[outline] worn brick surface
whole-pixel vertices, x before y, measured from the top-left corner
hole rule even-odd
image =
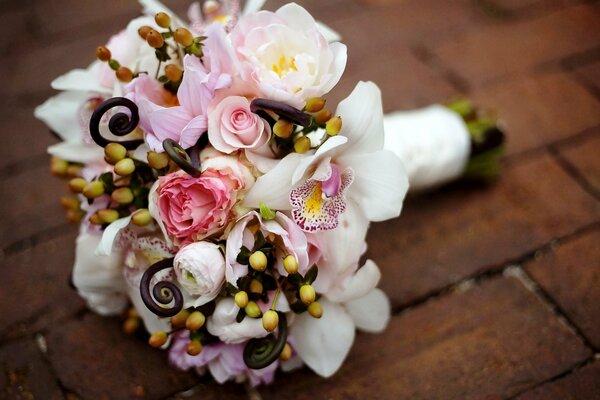
[[[2,298],[0,305],[0,337],[4,334],[17,334],[30,330],[32,324],[36,328],[54,322],[83,308],[83,302],[68,285],[73,263],[73,243],[76,236],[72,232],[29,248],[24,251],[12,256],[6,257],[1,263],[3,277]],[[9,332],[5,330],[11,328]]]
[[[590,128],[600,126],[600,101],[578,83],[565,74],[553,74],[524,75],[507,83],[500,83],[475,92],[473,97],[481,106],[497,112],[504,123],[508,137],[508,153],[512,154],[539,147],[557,140],[563,139]]]
[[[592,49],[600,44],[600,32],[597,28],[597,22],[600,17],[600,9],[595,4],[584,4],[569,7],[541,16],[534,20],[520,20],[511,24],[490,26],[467,34],[461,37],[448,39],[446,43],[436,47],[434,51],[443,64],[462,76],[475,86],[518,72],[527,70],[550,61],[554,61],[574,53]]]
[[[37,399],[58,400],[63,398],[61,391],[56,380],[42,356],[43,355],[33,339],[26,340],[8,343],[0,347],[0,398],[5,399]]]
[[[533,261],[527,264],[526,268],[533,278],[559,305],[573,323],[580,328],[583,333],[597,349],[600,349],[600,325],[597,318],[600,314],[600,249],[598,245],[600,241],[600,230],[595,230],[573,240],[560,244],[551,250],[542,254]]]
[[[69,193],[66,187],[66,182],[52,176],[48,171],[48,164],[44,155],[37,159],[31,159],[37,164],[34,168],[21,171],[12,175],[0,177],[3,189],[0,193],[0,201],[3,205],[0,209],[0,219],[3,223],[0,227],[0,241],[3,249],[25,239],[29,238],[38,232],[66,225],[65,213],[60,206],[60,197]]]
[[[358,399],[368,398],[419,399],[466,399],[507,398],[558,374],[576,363],[589,357],[591,353],[572,332],[565,328],[540,301],[514,278],[497,278],[462,293],[436,299],[393,318],[387,331],[381,335],[360,335],[346,363],[330,381],[319,378],[307,370],[282,377],[276,387],[261,391],[265,399],[298,399],[331,398]]]
[[[598,162],[600,158],[600,130],[598,134],[580,141],[571,145],[564,146],[559,150],[562,157],[567,160],[595,191],[600,192],[600,163]]]
[[[497,184],[486,188],[460,187],[452,188],[439,195],[423,196],[411,199],[399,219],[374,225],[369,233],[369,243],[368,255],[377,261],[386,277],[382,282],[382,286],[396,306],[408,303],[424,296],[431,292],[478,272],[499,267],[528,253],[556,238],[567,235],[600,218],[600,205],[573,180],[547,155],[540,155],[508,166]]]
[[[596,400],[600,399],[600,362],[596,361],[592,364],[584,367],[554,382],[548,383],[541,386],[518,397],[517,400],[547,400],[551,399],[570,400]]]
[[[122,332],[120,322],[116,319],[109,319],[87,313],[82,319],[78,319],[52,329],[48,336],[48,356],[59,378],[65,387],[86,399],[126,399],[135,398],[135,393],[143,392],[143,398],[155,399],[167,396],[192,387],[196,378],[194,373],[179,371],[168,365],[165,352],[152,349],[141,340],[128,336]]]
[[[582,66],[576,69],[576,73],[582,80],[596,91],[596,93],[600,93],[600,60],[595,62]]]

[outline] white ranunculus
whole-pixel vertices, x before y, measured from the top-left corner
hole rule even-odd
[[[411,111],[395,112],[384,116],[385,144],[385,149],[392,151],[401,159],[409,178],[410,190],[422,190],[441,185],[459,177],[464,173],[470,154],[470,137],[466,124],[458,114],[441,105],[432,105],[422,109]]]
[[[114,252],[109,256],[95,256],[94,251],[101,239],[100,235],[85,233],[81,233],[76,241],[76,252],[72,280],[78,292],[86,301],[89,308],[100,315],[116,315],[123,311],[128,302],[127,295],[127,286],[122,273],[123,257],[122,252]]]
[[[274,13],[265,11],[243,17],[232,31],[231,38],[236,53],[242,62],[242,77],[247,80],[255,80],[266,97],[275,100],[287,103],[298,108],[302,108],[307,98],[325,95],[337,84],[345,68],[347,59],[346,46],[340,43],[329,43],[319,26],[308,12],[297,4],[292,3],[282,7]]]
[[[179,282],[183,287],[194,299],[194,306],[197,307],[207,303],[215,298],[218,294],[225,280],[225,259],[218,245],[208,242],[195,242],[186,246],[179,251],[175,257],[174,262],[174,270]]]

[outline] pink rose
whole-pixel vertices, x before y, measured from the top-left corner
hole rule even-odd
[[[255,149],[262,146],[268,142],[271,133],[270,126],[261,118],[250,111],[250,102],[246,97],[238,96],[230,96],[221,100],[209,114],[208,129],[209,140],[214,147],[218,150],[225,153],[231,153],[239,149]]]

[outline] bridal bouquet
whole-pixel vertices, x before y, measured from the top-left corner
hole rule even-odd
[[[62,92],[37,108],[36,113],[63,142],[50,147],[52,173],[69,178],[68,186],[74,195],[61,199],[69,220],[81,224],[71,282],[93,311],[103,315],[126,315],[124,331],[133,333],[146,331],[150,346],[168,350],[170,363],[184,370],[208,371],[221,383],[231,379],[256,385],[271,383],[277,368],[287,371],[306,365],[324,378],[336,373],[351,348],[357,330],[381,333],[390,319],[390,304],[385,294],[376,287],[382,275],[374,261],[362,262],[369,223],[398,217],[410,180],[420,189],[445,182],[467,172],[475,155],[495,159],[489,152],[502,144],[496,140],[490,148],[487,125],[480,135],[472,135],[468,120],[478,121],[475,112],[454,112],[452,106],[388,116],[386,138],[380,91],[374,83],[362,82],[334,110],[323,97],[336,86],[346,66],[346,48],[335,34],[298,5],[290,3],[275,12],[259,11],[264,1],[247,1],[243,10],[237,0],[209,1],[190,7],[188,25],[155,0],[141,0],[145,13],[95,51],[97,59],[86,69],[73,70],[51,83]],[[420,132],[416,141],[410,131]],[[409,132],[391,136],[392,131]]]
[[[348,98],[332,109],[323,98],[338,83],[346,65],[346,46],[327,40],[332,32],[316,22],[302,7],[291,3],[274,12],[258,11],[252,1],[242,13],[236,1],[208,2],[190,9],[192,24],[186,25],[158,3],[145,1],[149,14],[131,22],[127,28],[95,51],[98,60],[85,70],[75,70],[55,80],[53,86],[64,91],[37,109],[37,113],[64,142],[50,148],[54,173],[71,177],[67,185],[76,196],[63,199],[70,220],[81,221],[72,282],[91,309],[103,315],[120,314],[132,303],[124,329],[134,333],[143,322],[152,346],[168,349],[170,363],[183,369],[209,370],[217,381],[249,380],[253,385],[272,382],[276,369],[288,370],[305,364],[322,376],[331,376],[340,366],[354,341],[355,331],[382,332],[391,316],[388,299],[377,287],[381,274],[373,260],[360,264],[369,222],[397,217],[409,184],[398,157],[384,148],[383,118],[380,91],[373,83],[360,82]]]

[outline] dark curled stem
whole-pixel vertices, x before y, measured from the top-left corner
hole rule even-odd
[[[139,115],[137,106],[131,100],[121,97],[115,97],[107,100],[100,104],[94,111],[91,117],[89,126],[92,139],[101,147],[105,147],[111,143],[119,143],[129,150],[133,150],[144,143],[143,139],[116,141],[107,139],[100,134],[100,125],[104,115],[113,108],[118,107],[125,107],[130,111],[131,115],[121,112],[114,115],[110,118],[108,125],[110,132],[116,136],[125,136],[131,133],[137,126],[139,122]]]
[[[143,275],[140,282],[140,292],[142,300],[148,309],[159,317],[172,317],[181,311],[183,307],[183,297],[181,291],[174,283],[167,281],[159,281],[152,289],[152,295],[150,287],[152,279],[157,273],[163,270],[173,268],[173,262],[174,258],[169,258],[160,261],[152,265]],[[172,307],[164,307],[172,302],[174,303]]]
[[[278,336],[276,337],[272,334],[270,334],[264,338],[252,339],[246,345],[243,356],[245,364],[252,369],[261,369],[270,365],[278,359],[285,346],[288,333],[288,328],[285,314],[279,312]]]
[[[277,114],[281,117],[297,125],[299,125],[305,128],[309,127],[311,123],[311,117],[306,113],[284,103],[272,100],[260,98],[256,98],[251,103],[250,108],[253,113],[257,113],[261,110],[271,111]]]
[[[190,175],[194,177],[200,177],[201,171],[199,168],[199,162],[197,159],[197,166],[195,166],[187,152],[177,143],[171,139],[167,139],[163,141],[163,147],[165,151],[172,161],[176,163],[182,170],[186,172]]]

